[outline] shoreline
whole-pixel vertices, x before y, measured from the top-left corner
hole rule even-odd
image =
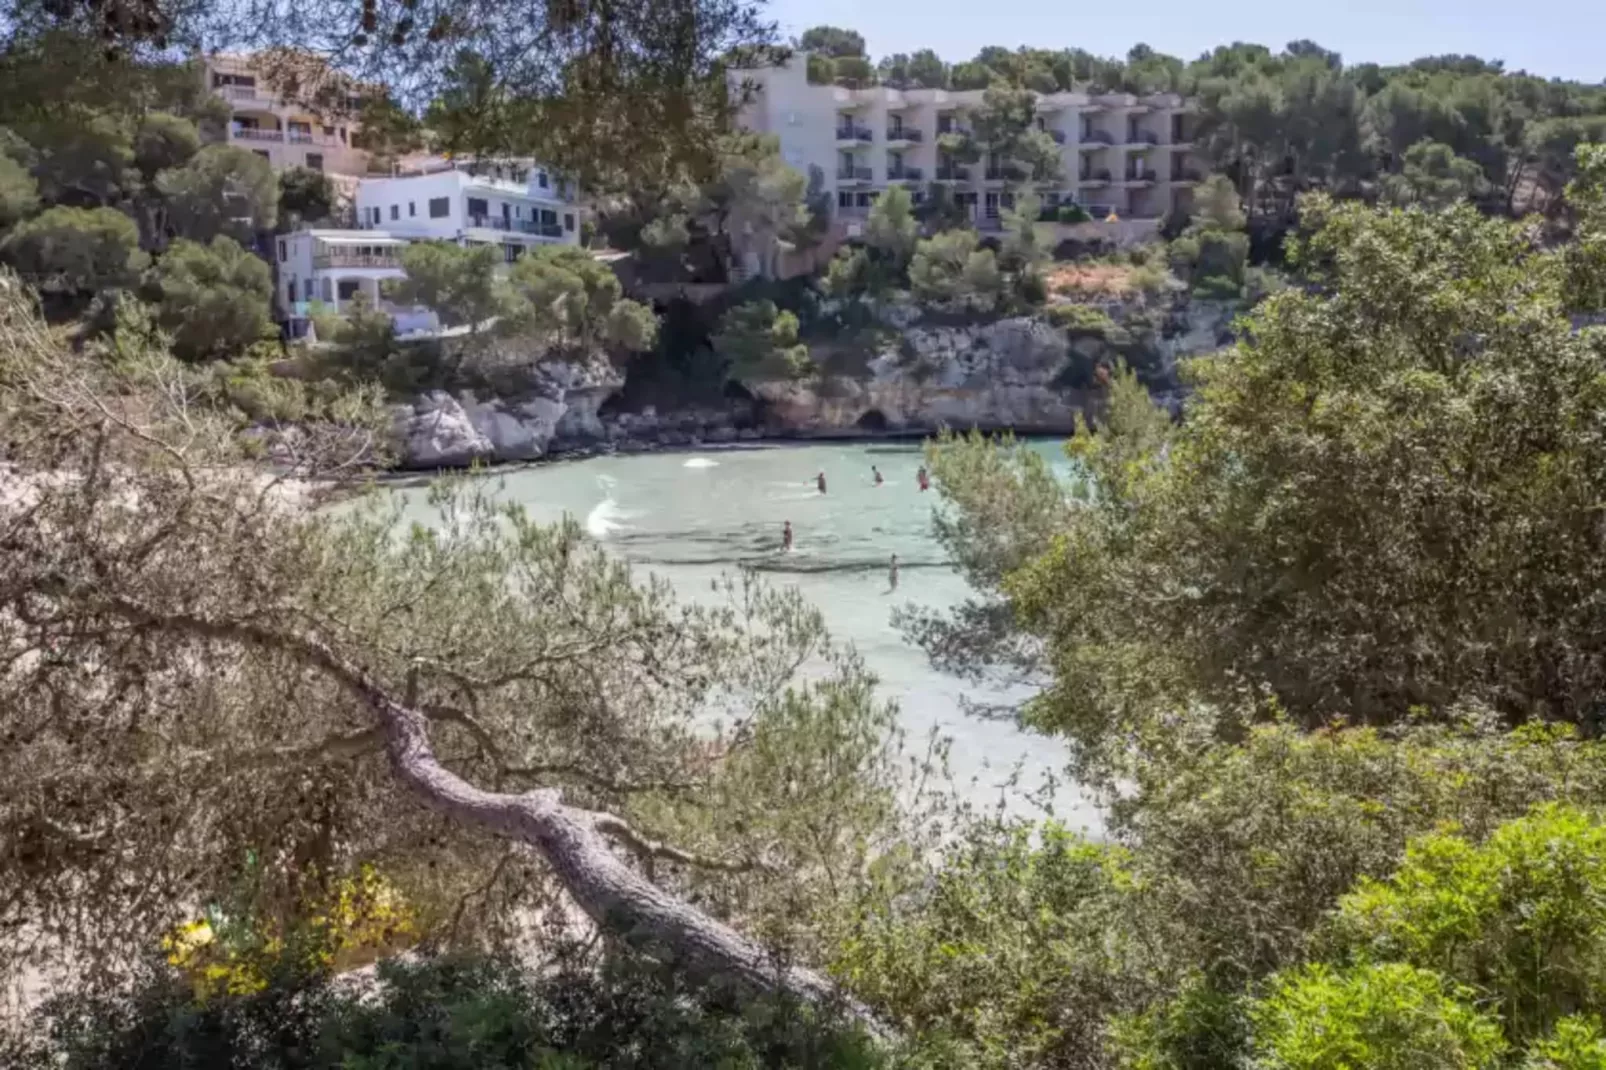
[[[381,483],[417,482],[442,473],[499,472],[528,469],[605,457],[669,454],[748,452],[797,448],[814,445],[905,444],[912,450],[940,434],[939,429],[835,434],[770,435],[743,441],[670,443],[649,445],[641,448],[622,448],[618,443],[604,443],[591,447],[554,450],[538,458],[503,461],[484,459],[466,465],[419,467],[399,466],[375,471],[374,478]],[[1008,428],[996,429],[977,428],[988,436],[1007,434],[1020,441],[1067,440],[1073,433],[1066,431],[1020,431]]]

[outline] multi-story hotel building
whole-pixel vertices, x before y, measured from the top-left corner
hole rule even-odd
[[[794,53],[786,65],[733,72],[732,83],[746,85],[750,93],[737,116],[744,128],[777,136],[784,160],[805,173],[818,168],[841,221],[864,216],[879,191],[893,184],[906,184],[918,201],[932,182],[946,185],[980,228],[996,224],[1001,209],[1013,206],[1014,193],[1030,180],[1013,161],[986,157],[970,164],[945,157],[937,143],[941,134],[967,132],[970,112],[982,105],[984,92],[876,87],[857,89],[808,82],[806,54]],[[1037,95],[1035,123],[1061,147],[1060,176],[1054,181],[1032,183],[1046,205],[1078,204],[1097,220],[1159,221],[1175,207],[1186,207],[1202,170],[1191,156],[1192,117],[1189,103],[1174,94],[1143,96],[1066,92]]]
[[[269,160],[276,171],[299,166],[338,175],[364,175],[368,160],[367,154],[353,145],[359,127],[356,116],[360,106],[354,94],[333,102],[326,111],[315,110],[310,105],[283,97],[262,76],[253,57],[247,55],[217,54],[207,57],[202,65],[208,88],[231,104],[227,142],[255,152]]]

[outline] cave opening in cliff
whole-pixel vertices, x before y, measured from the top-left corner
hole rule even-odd
[[[879,409],[870,409],[860,416],[856,422],[857,428],[863,431],[875,433],[885,433],[889,428],[889,424],[885,415]]]

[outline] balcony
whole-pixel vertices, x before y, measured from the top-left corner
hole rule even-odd
[[[1022,182],[1027,180],[1028,176],[1027,170],[1017,165],[1007,165],[1000,167],[987,169],[985,175],[986,181],[999,181]]]
[[[1079,182],[1085,185],[1102,185],[1109,184],[1112,180],[1111,172],[1105,169],[1083,171],[1079,176]]]
[[[923,168],[917,166],[904,165],[896,167],[888,167],[888,181],[920,181],[923,177]]]
[[[1173,167],[1170,179],[1172,183],[1196,183],[1202,180],[1202,174],[1198,169],[1182,167]]]
[[[250,127],[233,127],[231,131],[231,138],[239,140],[284,143],[284,131],[277,129],[266,129]]]
[[[1065,131],[1054,129],[1043,130],[1057,145],[1064,145],[1066,140]]]
[[[365,254],[346,252],[332,252],[314,256],[312,263],[315,269],[344,268],[356,268],[400,270],[402,266],[396,256],[389,254]]]
[[[972,130],[967,126],[957,123],[951,119],[945,119],[939,118],[937,131],[938,135],[954,135],[966,137],[972,136]]]
[[[971,182],[972,173],[969,166],[955,166],[939,166],[936,170],[935,177],[937,181]]]
[[[1115,138],[1111,133],[1101,130],[1083,130],[1081,140],[1085,147],[1111,146],[1115,144]]]
[[[1158,174],[1150,168],[1127,171],[1125,181],[1129,183],[1146,184],[1152,184],[1158,180]]]
[[[561,238],[565,232],[559,223],[542,223],[532,220],[510,219],[499,216],[475,214],[467,217],[467,227],[555,238]]]
[[[923,132],[918,128],[907,126],[892,127],[888,126],[886,133],[886,141],[893,142],[922,143],[923,139]]]
[[[856,124],[850,125],[838,125],[836,132],[836,138],[839,142],[848,141],[869,142],[873,141],[873,133],[868,127]]]
[[[868,167],[838,167],[836,175],[838,181],[863,182],[872,181],[872,169]]]
[[[225,85],[217,87],[216,91],[228,100],[242,102],[258,102],[271,103],[271,96],[260,92],[253,86]]]
[[[1158,146],[1161,142],[1158,134],[1145,130],[1134,130],[1129,133],[1128,144],[1140,144],[1152,146]]]

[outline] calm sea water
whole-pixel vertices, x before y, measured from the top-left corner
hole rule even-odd
[[[920,493],[915,475],[923,459],[916,444],[835,444],[604,457],[494,474],[506,496],[521,503],[539,520],[555,521],[567,514],[580,520],[590,535],[627,560],[668,580],[684,598],[708,598],[711,579],[740,567],[752,568],[772,584],[793,586],[821,610],[835,640],[853,644],[879,679],[882,694],[897,703],[911,743],[924,740],[933,727],[952,739],[951,769],[959,786],[980,804],[1004,798],[1012,810],[1026,811],[1023,788],[1064,770],[1065,752],[1059,741],[1021,731],[1011,722],[969,716],[961,707],[964,697],[989,703],[1020,699],[1026,692],[974,685],[935,670],[891,622],[893,608],[910,603],[942,609],[965,599],[968,586],[947,563],[930,530],[936,492]],[[1098,828],[1098,813],[1073,790],[1061,784],[1054,812],[1073,827]],[[782,527],[789,519],[795,532],[792,552],[782,552]],[[900,562],[899,586],[890,590],[888,565],[894,553]],[[1052,459],[1061,458],[1057,443],[1034,445]],[[816,491],[815,476],[825,472],[828,493]],[[885,482],[876,487],[871,467],[879,468]],[[1019,769],[1021,789],[1005,783]]]

